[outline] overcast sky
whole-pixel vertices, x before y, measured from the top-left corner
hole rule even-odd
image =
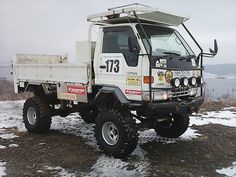
[[[213,39],[217,38],[219,47],[219,52],[215,59],[206,59],[206,63],[210,64],[229,63],[236,63],[236,59],[235,55],[236,49],[236,0],[121,0],[117,1],[113,0],[88,0],[84,1],[80,0],[0,0],[0,64],[9,64],[12,58],[15,53],[50,54],[69,54],[69,58],[73,61],[75,56],[75,41],[87,39],[87,34],[88,24],[86,20],[87,15],[105,11],[107,8],[136,2],[148,5],[169,11],[189,15],[191,18],[186,23],[189,29],[204,49],[208,52],[208,48],[213,46]]]

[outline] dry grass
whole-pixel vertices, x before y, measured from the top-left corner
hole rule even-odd
[[[236,107],[236,102],[231,102],[219,101],[215,101],[207,100],[209,101],[204,101],[203,105],[201,107],[199,112],[213,111],[217,111],[221,110],[225,107],[227,107],[231,106]]]
[[[23,93],[15,94],[13,88],[13,82],[8,80],[0,80],[0,99],[1,101],[14,100],[21,100],[29,98],[29,97],[33,95],[30,93]]]

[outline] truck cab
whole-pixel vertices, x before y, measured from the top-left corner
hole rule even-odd
[[[104,85],[117,87],[121,89],[121,90],[129,100],[138,101],[154,101],[152,102],[164,101],[170,99],[172,100],[177,97],[191,97],[196,96],[203,84],[203,79],[201,75],[201,66],[200,66],[196,56],[189,46],[178,32],[172,28],[159,26],[151,24],[143,24],[143,27],[146,32],[152,46],[152,56],[150,61],[147,53],[150,49],[147,43],[139,24],[135,23],[125,23],[106,27],[101,28],[99,39],[101,42],[101,47],[97,47],[99,51],[96,53],[94,61],[95,81],[96,85]],[[151,84],[151,95],[149,94],[150,88]],[[150,69],[151,67],[151,76],[149,76]]]
[[[105,153],[121,158],[128,156],[136,148],[138,141],[138,132],[147,129],[154,129],[159,136],[170,138],[178,138],[187,130],[189,123],[189,115],[198,111],[204,99],[203,58],[208,57],[214,58],[218,51],[217,42],[214,40],[214,49],[208,53],[204,52],[199,44],[184,24],[188,17],[166,12],[151,7],[138,4],[134,4],[109,9],[105,12],[88,16],[87,20],[90,24],[87,41],[76,42],[78,64],[69,64],[65,56],[17,55],[13,65],[14,81],[15,92],[32,91],[35,96],[26,100],[23,110],[23,119],[28,132],[44,133],[49,130],[51,123],[51,117],[58,115],[64,117],[73,112],[79,112],[82,119],[89,123],[95,123],[95,137],[99,146]],[[199,53],[195,54],[186,41],[174,27],[182,26],[199,49]],[[91,40],[92,26],[98,26],[99,30],[96,43]]]

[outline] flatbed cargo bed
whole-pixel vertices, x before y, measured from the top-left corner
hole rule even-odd
[[[17,81],[18,82],[25,82],[38,84],[47,83],[77,83],[84,85],[88,84],[89,80],[89,64],[85,62],[78,63],[74,64],[65,62],[66,63],[61,63],[61,61],[56,59],[60,58],[59,59],[61,58],[57,56],[43,55],[26,55],[18,54],[20,55],[16,55],[14,67],[14,77]],[[43,64],[39,64],[39,60],[43,60]],[[17,92],[17,90],[14,91]]]

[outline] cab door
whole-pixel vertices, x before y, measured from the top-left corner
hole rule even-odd
[[[141,75],[142,58],[137,50],[135,51],[130,50],[129,43],[132,38],[132,44],[136,43],[138,47],[138,42],[136,37],[131,27],[129,26],[123,26],[121,27],[107,27],[103,28],[103,39],[101,52],[98,55],[96,68],[97,70],[95,81],[96,85],[101,85],[114,86],[120,88],[127,98],[131,100],[141,100],[141,90],[142,82]]]

